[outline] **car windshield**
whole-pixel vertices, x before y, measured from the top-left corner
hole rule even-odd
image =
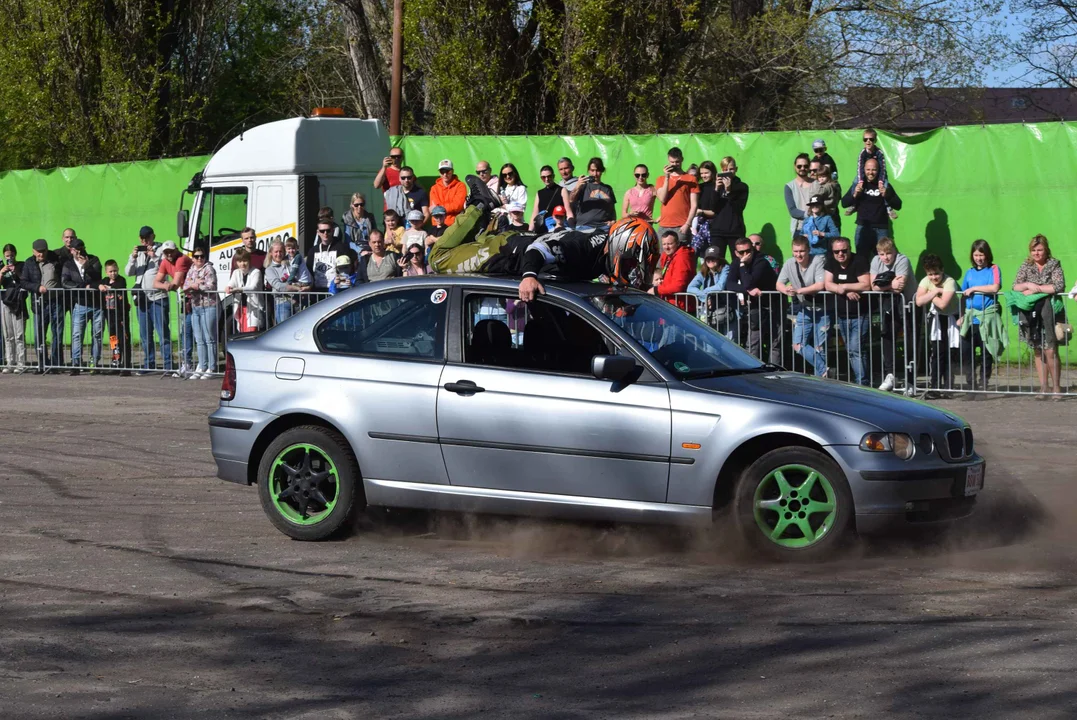
[[[681,380],[768,371],[773,367],[764,364],[712,328],[669,303],[642,293],[610,293],[589,298],[593,305],[628,334],[659,363]]]

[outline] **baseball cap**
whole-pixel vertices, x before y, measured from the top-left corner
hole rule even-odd
[[[446,210],[443,206],[437,205],[439,206],[434,206],[431,210],[431,216],[444,216],[448,214]]]
[[[80,238],[76,238],[71,241],[69,246],[71,249],[84,250],[86,246],[84,242]]]
[[[159,252],[163,252],[169,250],[178,250],[176,243],[172,241],[166,241],[160,244]]]
[[[423,220],[423,213],[419,210],[412,210],[407,213],[406,219],[410,222],[413,221],[419,221]]]
[[[335,261],[335,267],[350,267],[351,263],[351,258],[346,254],[338,255]]]
[[[139,231],[139,238],[145,238],[155,234],[151,226],[142,226]]]
[[[816,195],[811,197],[807,204],[809,205],[822,205],[823,203],[821,196]]]
[[[812,146],[813,149],[826,149],[826,144],[823,139],[817,139],[813,141]]]
[[[552,214],[555,217],[565,217],[567,214],[565,208],[561,205],[553,207]]]
[[[525,208],[523,204],[519,203],[510,203],[507,207],[508,212],[524,212]]]
[[[439,171],[445,169],[453,170],[453,163],[448,159],[443,159],[439,164]]]
[[[48,242],[44,239],[38,239],[32,242],[32,249],[39,252],[46,252],[48,249]]]

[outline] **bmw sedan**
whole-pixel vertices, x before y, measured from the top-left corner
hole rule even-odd
[[[546,294],[533,303],[520,303],[512,280],[478,276],[427,276],[367,284],[330,298],[257,337],[231,342],[219,408],[209,418],[212,449],[220,479],[257,486],[263,509],[277,529],[296,539],[320,540],[348,525],[350,516],[370,506],[685,524],[734,522],[744,540],[768,555],[783,558],[824,558],[850,536],[901,526],[943,523],[971,514],[984,481],[984,462],[975,451],[972,430],[961,418],[928,404],[844,383],[789,372],[760,362],[704,323],[649,294],[600,284],[546,283]]]

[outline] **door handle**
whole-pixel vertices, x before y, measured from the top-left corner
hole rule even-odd
[[[476,393],[485,391],[485,388],[480,387],[474,382],[467,380],[463,380],[456,382],[450,382],[443,385],[443,389],[462,395],[471,395]]]

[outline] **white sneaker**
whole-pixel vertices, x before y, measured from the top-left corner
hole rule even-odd
[[[203,380],[212,380],[214,377],[214,375],[208,371],[201,374],[198,379]]]
[[[0,373],[5,374],[11,373],[13,371],[8,367],[3,367],[3,368],[0,372]]]
[[[878,389],[882,391],[888,392],[893,391],[895,384],[895,376],[891,373],[887,374],[882,383]]]
[[[18,365],[13,371],[14,374],[21,374],[25,372],[26,372],[27,368],[25,365]]]
[[[916,394],[916,389],[908,385],[903,392],[903,395],[907,397],[914,397]]]
[[[200,375],[204,374],[204,370],[200,367],[198,367],[188,376],[187,380],[193,380],[200,379]]]
[[[185,378],[190,372],[190,368],[186,364],[182,364],[178,370],[172,374],[172,378]]]

